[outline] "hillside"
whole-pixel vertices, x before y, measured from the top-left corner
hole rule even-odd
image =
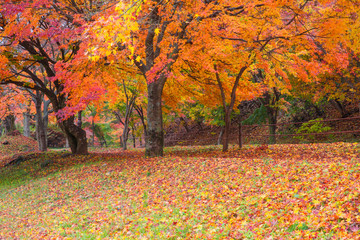
[[[327,104],[324,108],[322,114],[318,114],[313,112],[303,112],[299,111],[293,114],[286,113],[281,113],[278,119],[277,136],[277,143],[327,142],[351,142],[358,141],[360,134],[360,116],[357,104],[346,104],[349,114],[343,119],[341,113],[332,104]],[[177,119],[165,128],[165,146],[171,146],[180,145],[184,146],[197,145],[217,145],[221,127],[199,123],[189,120],[183,120]],[[243,144],[267,144],[269,141],[269,127],[265,125],[253,125],[242,126]],[[325,121],[321,123],[323,128],[328,127],[331,129],[323,132],[331,132],[335,134],[322,134],[313,136],[306,136],[302,139],[296,138],[297,131],[302,124],[317,118],[321,118]],[[234,120],[231,127],[230,139],[230,143],[234,144],[238,144],[239,140],[239,125],[237,120]],[[302,132],[306,134],[307,132]]]
[[[5,165],[18,156],[23,155],[28,155],[26,154],[34,153],[38,151],[38,146],[36,140],[26,137],[22,135],[18,135],[10,136],[12,135],[8,135],[0,138],[0,167],[4,166]]]

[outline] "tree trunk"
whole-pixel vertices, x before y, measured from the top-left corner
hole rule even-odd
[[[146,144],[147,129],[147,126],[145,122],[145,118],[144,114],[143,109],[142,107],[135,104],[134,103],[134,107],[139,116],[143,126],[144,138]],[[140,137],[140,145],[144,145],[142,143],[142,139]]]
[[[3,124],[1,118],[0,120],[0,138],[2,136],[3,132]]]
[[[236,90],[238,86],[240,79],[247,68],[247,66],[243,66],[239,71],[239,72],[236,77],[230,96],[230,104],[227,104],[226,101],[225,91],[223,87],[223,83],[222,82],[216,65],[214,65],[214,69],[216,72],[216,78],[221,95],[222,100],[222,104],[224,109],[225,114],[224,118],[225,122],[225,138],[223,142],[223,150],[221,151],[226,152],[228,149],[229,139],[231,123],[231,113],[232,113],[236,98]]]
[[[95,146],[95,129],[94,116],[92,119],[92,146]]]
[[[340,113],[341,114],[341,118],[345,118],[349,116],[349,112],[346,109],[343,103],[342,103],[338,100],[332,100],[330,101]]]
[[[242,149],[243,145],[243,141],[242,130],[242,122],[240,121],[240,117],[239,119],[239,126],[238,124],[239,130],[239,149]]]
[[[71,151],[74,154],[88,154],[88,150],[86,134],[85,130],[77,126],[74,122],[74,116],[72,116],[67,119],[62,121],[58,121],[61,128],[66,135],[68,140]]]
[[[162,107],[162,103],[161,99],[162,93],[162,87],[164,86],[158,83],[160,79],[156,81],[148,84],[148,93],[147,122],[146,147],[145,156],[150,157],[163,156],[164,136],[163,130]]]
[[[4,121],[5,135],[10,133],[14,131],[15,129],[16,131],[15,120],[15,116],[13,115],[9,115],[7,116],[6,116]]]
[[[88,154],[88,147],[86,133],[82,128],[76,125],[74,121],[75,117],[74,115],[71,116],[64,120],[58,115],[56,115],[58,124],[59,126],[65,134],[67,138],[70,149],[73,154]],[[51,101],[54,111],[57,112],[61,110],[65,107],[66,99],[64,95],[58,96],[58,97],[51,95],[49,96],[48,96]]]
[[[276,131],[277,125],[276,127],[277,122],[278,108],[275,108],[273,107],[268,106],[266,107],[269,121],[269,144],[276,144]]]
[[[82,111],[79,111],[77,117],[77,127],[78,125],[81,129],[82,125]]]
[[[120,147],[122,148],[123,147],[123,143],[122,136],[120,136]]]
[[[142,147],[143,145],[142,140],[142,136],[140,134],[139,139],[139,147]],[[1,135],[0,134],[0,136],[1,136]]]
[[[125,121],[124,128],[122,136],[122,140],[123,146],[122,144],[123,150],[127,150],[127,146],[128,134],[128,125]]]
[[[260,100],[266,108],[267,115],[269,120],[269,144],[275,144],[276,142],[276,131],[277,125],[276,127],[279,108],[274,106],[275,105],[279,102],[281,94],[280,93],[274,86],[271,93],[270,91],[269,91],[264,94],[264,98]]]
[[[101,146],[102,148],[105,144],[106,149],[107,147],[107,143],[105,138],[102,134],[100,140]]]
[[[36,113],[36,136],[38,144],[39,150],[42,151],[47,151],[46,136],[45,126],[44,124],[42,112],[42,94],[39,92],[37,92],[36,95],[35,103]]]
[[[131,134],[133,138],[133,147],[136,148],[136,142],[135,129],[136,129],[134,125],[132,128],[131,126]]]
[[[230,117],[231,111],[226,110],[225,113],[225,119],[224,117],[225,123],[225,129],[224,134],[223,147],[222,151],[225,152],[228,150],[229,140],[230,133],[231,121],[231,115]]]
[[[269,130],[270,134],[269,139],[269,143],[272,144],[276,144],[276,130],[277,126],[276,125],[277,121],[277,117],[276,116],[272,116],[271,118],[270,116],[270,120],[269,123],[270,121]]]
[[[27,109],[27,111],[23,113],[24,128],[23,135],[27,137],[30,137],[30,109]]]
[[[199,128],[199,131],[202,131],[203,130],[202,123],[203,122],[197,121],[196,122]]]
[[[217,145],[221,145],[221,144],[223,137],[225,129],[225,127],[221,127],[221,130],[218,137],[217,144]]]
[[[186,121],[183,117],[180,117],[180,121],[183,122],[183,125],[187,133],[190,131],[190,130]]]
[[[44,130],[46,134],[45,140],[46,144],[47,147],[48,145],[48,140],[47,131],[48,125],[49,119],[48,121],[49,113],[49,106],[51,102],[49,101],[51,100],[47,100],[45,101],[44,99],[43,104],[44,104],[43,109],[43,118],[44,126]]]

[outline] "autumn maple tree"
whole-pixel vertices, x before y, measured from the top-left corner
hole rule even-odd
[[[143,94],[141,86],[142,81],[137,80],[133,79],[129,80],[122,79],[122,83],[120,83],[116,93],[117,97],[116,98],[112,97],[114,101],[110,101],[110,106],[118,122],[122,124],[123,128],[123,132],[121,138],[121,143],[124,150],[128,149],[127,148],[127,141],[129,136],[130,128],[130,121],[139,107],[139,94]]]
[[[234,106],[241,101],[259,96],[262,90],[275,89],[283,93],[291,88],[289,76],[305,81],[318,81],[319,77],[336,69],[347,68],[348,45],[355,49],[356,22],[359,4],[353,1],[306,1],[295,0],[291,1],[182,1],[174,0],[166,1],[154,0],[132,1],[39,1],[7,1],[2,6],[2,29],[4,37],[1,59],[2,83],[40,90],[50,99],[57,114],[59,122],[69,139],[73,152],[86,152],[85,132],[73,123],[76,112],[83,110],[89,103],[104,100],[104,96],[111,97],[108,93],[115,87],[134,76],[141,76],[148,89],[143,95],[147,97],[146,156],[163,155],[164,136],[163,132],[162,109],[164,91],[172,90],[168,95],[182,94],[165,85],[176,81],[185,83],[202,95],[204,104],[221,105],[225,111],[225,134],[224,151],[227,150],[230,119]],[[261,82],[254,80],[254,72],[262,72]]]
[[[318,102],[325,101],[331,103],[338,111],[341,117],[349,117],[352,113],[345,107],[346,103],[354,103],[359,102],[358,93],[360,85],[358,76],[360,63],[359,60],[360,53],[359,48],[359,39],[360,35],[358,18],[360,13],[359,10],[359,3],[354,3],[350,1],[343,3],[343,8],[338,8],[334,7],[335,11],[334,15],[338,17],[343,16],[342,22],[338,22],[337,30],[343,34],[337,38],[342,44],[335,47],[344,54],[333,56],[332,57],[327,48],[319,48],[319,59],[331,70],[319,76],[315,82],[300,82],[294,77],[291,82],[294,87],[291,92],[294,95],[303,99],[314,102]],[[330,26],[334,25],[334,20],[332,19],[325,23]],[[324,31],[327,37],[331,33]],[[316,44],[320,47],[319,43]]]
[[[147,83],[147,122],[148,120],[147,133],[146,156],[163,155],[162,98],[165,83],[184,75],[190,76],[195,82],[212,79],[212,84],[207,84],[210,89],[216,84],[220,101],[226,111],[225,118],[227,132],[229,131],[230,117],[237,96],[242,93],[245,100],[257,95],[249,89],[260,90],[252,78],[252,72],[259,70],[263,72],[263,85],[272,89],[279,86],[282,92],[290,87],[288,77],[290,73],[303,81],[316,81],[319,75],[330,71],[329,62],[340,67],[346,67],[347,63],[343,61],[348,53],[339,47],[347,28],[339,30],[338,25],[348,26],[347,20],[356,4],[352,2],[306,1],[221,1],[207,1],[203,2],[193,1],[123,1],[103,12],[94,23],[89,26],[87,38],[84,55],[98,64],[115,64],[121,69],[137,69]],[[223,150],[227,149],[226,141]]]
[[[189,1],[185,2],[175,1],[163,2],[165,1],[126,1],[118,3],[114,10],[112,17],[106,23],[107,27],[101,29],[98,34],[108,36],[108,39],[105,38],[104,52],[94,52],[98,54],[112,55],[116,51],[123,56],[122,61],[133,64],[143,76],[147,84],[147,123],[146,156],[154,156],[163,155],[163,149],[164,141],[162,119],[162,94],[164,86],[171,72],[171,67],[177,60],[182,46],[186,40],[186,30],[193,19],[193,7],[203,3],[196,4],[196,1]],[[109,29],[109,26],[116,26],[115,28]],[[117,48],[111,48],[114,43]],[[105,22],[99,21],[100,26]],[[115,42],[112,40],[115,36]]]
[[[17,1],[5,1],[0,5],[1,25],[1,33],[2,37],[0,50],[1,56],[0,68],[2,76],[0,80],[2,84],[11,84],[39,92],[45,95],[50,100],[57,117],[59,125],[66,135],[73,153],[86,154],[87,150],[86,132],[74,123],[74,112],[66,111],[67,103],[70,97],[64,90],[64,83],[57,77],[61,71],[61,64],[70,60],[76,53],[79,49],[79,44],[82,40],[78,37],[82,30],[81,26],[87,21],[91,21],[91,16],[97,11],[101,9],[104,2],[109,3],[109,1],[49,1],[45,0],[27,1]]]
[[[162,99],[163,90],[166,82],[171,78],[172,72],[172,68],[181,55],[183,50],[190,41],[189,27],[199,15],[194,13],[205,11],[210,19],[219,15],[216,11],[207,9],[215,5],[209,2],[186,1],[188,2],[174,1],[167,2],[159,1],[125,1],[117,4],[113,9],[106,12],[108,18],[100,17],[94,25],[90,28],[94,35],[93,39],[88,45],[89,51],[85,53],[93,60],[99,62],[106,58],[109,63],[118,65],[122,69],[132,67],[137,69],[147,83],[147,121],[146,156],[155,156],[163,154],[163,148]],[[89,46],[97,44],[97,47],[89,48]]]
[[[225,110],[225,135],[223,151],[227,150],[231,114],[236,100],[244,100],[258,96],[260,91],[264,90],[264,100],[268,99],[273,91],[274,98],[279,98],[281,93],[288,93],[291,88],[289,76],[306,82],[319,80],[321,75],[332,71],[329,66],[343,68],[347,66],[346,56],[347,52],[339,46],[344,42],[340,39],[346,34],[345,30],[339,31],[336,24],[345,24],[343,18],[350,15],[345,6],[338,3],[299,1],[243,1],[239,2],[229,1],[209,5],[200,14],[189,28],[188,41],[183,48],[182,54],[178,62],[175,78],[182,76],[188,78],[197,86],[202,85],[203,99],[209,104],[221,104]],[[275,103],[267,102],[267,109],[271,112],[276,112]],[[276,114],[271,114],[271,124],[276,124]],[[275,133],[272,127],[270,132]],[[335,14],[333,8],[337,9]],[[333,24],[329,26],[329,21]]]

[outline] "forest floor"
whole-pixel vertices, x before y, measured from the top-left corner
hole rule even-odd
[[[0,239],[359,239],[360,233],[360,143],[328,143],[316,144],[246,146],[239,151],[234,145],[228,153],[222,153],[219,147],[210,146],[192,147],[174,147],[165,149],[165,158],[144,158],[143,148],[127,151],[102,149],[85,156],[75,156],[62,152],[37,153],[32,158],[17,165],[0,168]]]
[[[0,139],[0,167],[2,167],[18,156],[24,156],[38,152],[38,150],[37,141],[31,138],[26,137],[22,135],[17,135],[15,136],[2,136]]]

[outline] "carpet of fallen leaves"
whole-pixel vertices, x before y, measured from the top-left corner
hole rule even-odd
[[[232,149],[227,153],[221,153],[217,147],[177,147],[166,150],[166,157],[145,159],[142,151],[117,152],[113,151],[94,152],[87,156],[58,157],[47,167],[51,168],[62,162],[68,162],[71,166],[52,173],[44,177],[35,178],[19,186],[0,188],[0,239],[360,239],[360,145],[356,143],[249,146],[241,150]]]
[[[1,138],[0,141],[0,167],[1,167],[8,163],[14,156],[19,155],[25,155],[31,153],[37,152],[38,148],[36,140],[20,135],[18,136],[6,136]],[[7,142],[7,145],[2,143]]]

